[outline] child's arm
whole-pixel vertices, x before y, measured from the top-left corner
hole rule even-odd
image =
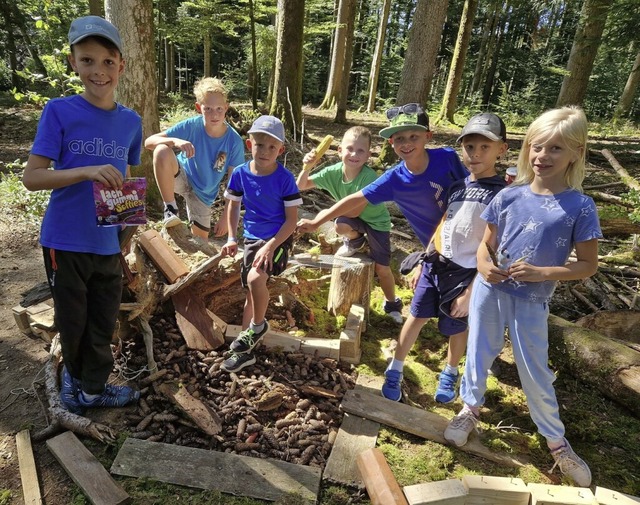
[[[495,284],[503,281],[509,277],[509,275],[506,271],[499,268],[494,264],[486,244],[494,250],[497,248],[498,239],[497,238],[497,227],[492,224],[487,224],[484,235],[477,252],[477,266],[478,272],[488,283]]]
[[[226,200],[220,217],[213,227],[214,237],[220,237],[226,234],[229,230],[228,225],[228,220],[227,218],[231,200]],[[226,179],[228,182],[235,167],[229,167],[226,174],[224,178],[221,182],[222,185]],[[238,229],[236,223],[236,227],[234,230]]]
[[[261,268],[265,270],[272,267],[274,253],[277,247],[285,241],[288,237],[292,235],[296,228],[296,224],[298,217],[298,211],[297,206],[292,206],[288,207],[285,207],[285,221],[275,236],[266,242],[257,253],[252,264],[253,267],[259,269]]]
[[[226,222],[229,234],[226,244],[222,247],[221,252],[224,255],[228,255],[232,257],[236,255],[238,248],[237,238],[236,235],[240,217],[240,212],[241,202],[239,201],[228,200],[227,206],[228,208],[226,218]]]
[[[310,189],[316,187],[315,183],[309,179],[310,172],[317,162],[315,148],[305,155],[303,159],[303,163],[306,168],[303,168],[300,172],[296,181],[298,189],[302,191]]]
[[[459,318],[468,316],[469,312],[469,306],[471,294],[473,284],[473,280],[458,297],[454,299],[450,307],[450,314],[452,317]]]
[[[315,231],[319,226],[327,222],[340,216],[358,216],[364,209],[368,203],[361,190],[357,192],[347,196],[334,204],[333,206],[318,213],[314,219],[301,219],[298,223],[298,230],[302,233]]]
[[[111,164],[98,165],[77,167],[63,170],[49,170],[51,159],[42,156],[31,154],[28,159],[23,176],[23,183],[26,188],[31,191],[56,189],[69,186],[84,181],[97,181],[102,183],[106,186],[114,189],[118,189],[122,188],[123,177],[120,171]]]
[[[172,148],[175,148],[181,151],[189,158],[193,157],[195,154],[195,147],[190,141],[173,137],[169,137],[165,131],[152,135],[145,140],[144,147],[148,150],[153,151],[158,145],[165,145]]]
[[[593,239],[583,242],[576,242],[575,247],[577,262],[566,263],[564,266],[542,267],[534,266],[522,261],[517,261],[513,263],[509,269],[509,273],[512,278],[519,281],[540,282],[549,280],[554,281],[581,280],[591,276],[596,273],[598,266],[598,239]]]

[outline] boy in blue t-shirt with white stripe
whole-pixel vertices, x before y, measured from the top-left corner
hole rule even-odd
[[[235,372],[255,363],[256,359],[252,352],[270,328],[265,316],[269,300],[267,281],[271,275],[278,275],[286,268],[292,236],[297,223],[297,208],[302,202],[294,176],[277,159],[284,151],[285,132],[282,122],[274,116],[260,116],[253,124],[249,132],[250,138],[245,142],[252,155],[251,160],[235,168],[231,176],[225,196],[230,201],[227,217],[229,236],[221,252],[234,257],[238,250],[236,233],[240,217],[241,202],[246,210],[243,219],[244,253],[241,274],[242,285],[248,289],[243,316],[243,330],[230,346],[231,354],[222,364],[221,369],[228,372]]]

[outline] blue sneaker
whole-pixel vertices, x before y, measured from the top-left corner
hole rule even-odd
[[[81,388],[81,384],[80,380],[73,378],[69,373],[65,365],[63,366],[61,378],[60,397],[63,407],[71,413],[80,415],[84,414],[84,409],[79,402],[78,398]]]
[[[78,400],[81,406],[88,408],[105,407],[103,408],[118,407],[123,407],[132,403],[136,403],[139,399],[141,393],[127,386],[118,386],[107,384],[102,394],[90,399],[86,399],[84,392],[80,392],[78,396]]]
[[[457,393],[456,388],[459,376],[459,374],[452,374],[442,371],[439,376],[439,381],[434,398],[436,402],[444,404],[452,403],[457,397]]]
[[[381,389],[382,396],[390,400],[395,401],[400,401],[402,397],[401,385],[403,377],[403,373],[393,369],[389,369],[385,371],[385,381]]]

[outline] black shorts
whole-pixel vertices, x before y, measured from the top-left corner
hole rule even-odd
[[[247,280],[248,274],[252,267],[252,264],[258,251],[265,245],[266,240],[256,239],[244,239],[244,248],[243,261],[241,269],[241,282],[243,287],[248,287]],[[289,255],[294,240],[290,237],[277,247],[274,253],[272,268],[265,272],[270,276],[277,276],[285,270],[288,263]]]

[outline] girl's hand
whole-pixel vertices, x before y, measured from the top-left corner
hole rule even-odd
[[[453,301],[450,308],[450,315],[456,318],[460,318],[468,316],[469,312],[469,305],[471,293],[471,287],[469,286],[463,291],[464,292]]]
[[[275,249],[273,245],[272,241],[268,241],[267,243],[260,248],[256,255],[252,264],[252,267],[266,272],[272,268],[273,257]]]
[[[489,260],[485,261],[478,262],[478,272],[483,278],[487,282],[491,284],[496,284],[504,281],[509,278],[508,272],[497,267]]]
[[[524,261],[516,261],[508,269],[509,276],[516,281],[537,282],[545,281],[543,268],[529,264]]]

